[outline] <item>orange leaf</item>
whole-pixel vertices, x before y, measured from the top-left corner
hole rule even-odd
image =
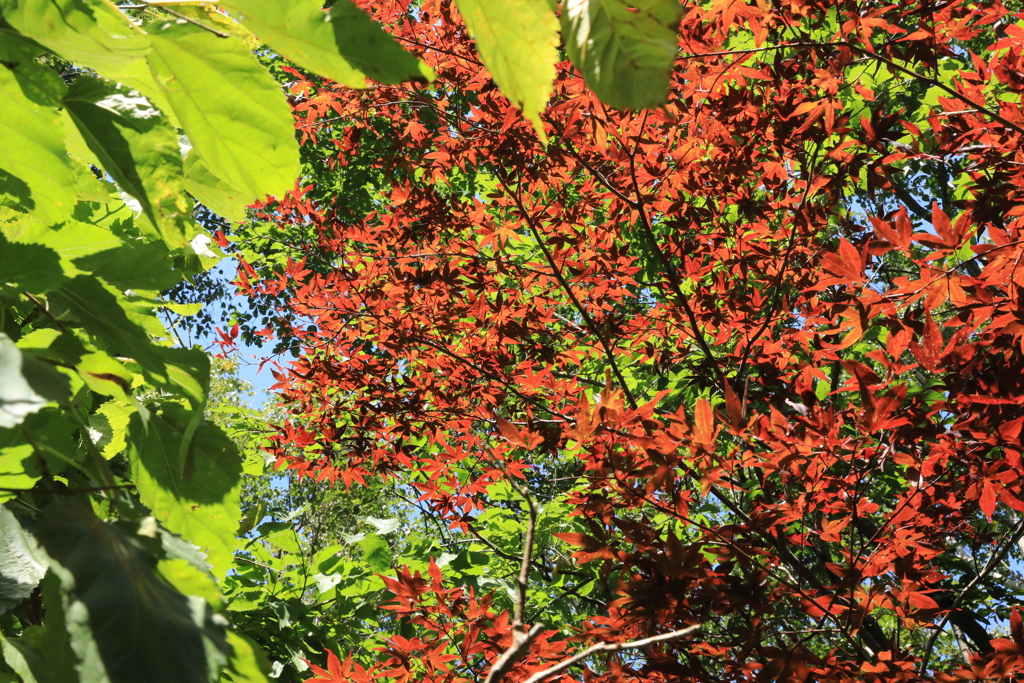
[[[699,398],[696,403],[694,412],[695,430],[695,434],[699,442],[706,445],[713,443],[714,439],[714,417],[709,404],[705,399]]]
[[[527,442],[520,431],[516,427],[506,420],[499,416],[496,417],[497,424],[500,432],[504,438],[515,445],[522,447],[527,447]]]
[[[996,484],[991,481],[986,481],[983,485],[979,503],[982,511],[990,522],[991,522],[997,501],[997,497]]]
[[[741,429],[743,420],[742,409],[740,401],[736,394],[733,390],[730,382],[725,381],[725,394],[727,411],[731,425],[737,431]]]
[[[931,609],[935,610],[939,609],[939,605],[934,600],[924,593],[920,592],[912,592],[908,594],[908,601],[910,605],[919,609]]]
[[[311,669],[318,677],[306,679],[305,683],[348,683],[348,678],[343,675],[341,664],[337,656],[331,651],[327,649],[327,657],[328,671],[305,660]]]

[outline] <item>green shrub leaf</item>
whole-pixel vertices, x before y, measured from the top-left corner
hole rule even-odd
[[[283,94],[268,72],[240,42],[221,39],[194,26],[172,25],[165,29],[153,28],[151,35],[152,50],[150,63],[154,78],[171,105],[186,134],[213,174],[231,186],[247,192],[251,197],[280,196],[293,188],[299,173],[299,156],[291,114]]]
[[[677,54],[677,27],[681,14],[681,5],[677,0],[571,0],[566,2],[561,15],[565,45],[570,58],[583,75],[587,84],[603,102],[618,109],[639,109],[659,106],[666,101],[671,70]]]

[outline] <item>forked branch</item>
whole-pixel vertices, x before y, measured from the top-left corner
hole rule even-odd
[[[529,572],[532,561],[532,549],[537,517],[537,507],[531,495],[509,478],[509,483],[528,503],[529,517],[520,570],[517,581],[517,596],[512,629],[513,644],[495,662],[485,679],[485,683],[499,683],[507,672],[528,652],[531,643],[544,628],[544,624],[538,622],[525,633],[523,622],[527,595]]]
[[[594,645],[559,663],[549,668],[533,674],[525,683],[539,683],[555,675],[592,655],[602,652],[613,652],[630,649],[638,649],[658,643],[686,637],[692,635],[700,630],[701,626],[697,624],[676,631],[626,643],[601,643]]]

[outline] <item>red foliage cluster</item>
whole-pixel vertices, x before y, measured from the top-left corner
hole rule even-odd
[[[563,534],[579,563],[599,562],[604,576],[620,576],[617,601],[585,622],[579,643],[630,639],[701,623],[707,627],[696,640],[664,643],[639,658],[617,660],[609,673],[587,672],[587,681],[980,679],[1024,675],[1020,618],[1012,613],[1012,640],[991,637],[1010,607],[997,599],[991,623],[968,608],[1021,534],[1024,403],[1024,112],[1024,32],[1000,2],[686,1],[670,101],[659,110],[625,113],[602,107],[568,63],[562,64],[544,120],[547,147],[493,85],[448,3],[380,0],[367,8],[439,74],[434,86],[382,86],[359,92],[297,76],[295,113],[307,148],[341,177],[361,163],[386,180],[388,190],[362,213],[312,186],[268,207],[264,216],[282,229],[316,236],[279,271],[246,263],[240,282],[254,301],[271,302],[303,353],[276,386],[296,418],[275,437],[279,462],[298,473],[348,483],[410,470],[424,501],[456,528],[467,528],[495,480],[549,476],[537,462],[565,462],[586,484],[572,490],[570,501],[586,533]],[[395,609],[416,617],[421,637],[391,641],[387,664],[345,675],[345,680],[463,680],[446,662],[472,653],[497,658],[509,638],[508,619],[432,574],[430,580],[398,574]],[[506,678],[519,682],[565,655],[565,643],[542,638]],[[969,655],[967,664],[937,673],[934,633],[952,624]],[[800,632],[778,632],[781,613],[800,614]],[[956,546],[973,549],[988,565],[956,560]],[[660,514],[686,533],[652,521]]]

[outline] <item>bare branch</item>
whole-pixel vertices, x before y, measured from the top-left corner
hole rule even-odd
[[[630,649],[638,649],[646,646],[689,636],[699,631],[702,626],[698,624],[679,630],[635,641],[623,643],[599,643],[549,668],[533,674],[525,683],[540,683],[594,654],[601,652],[612,652]]]
[[[506,652],[497,659],[486,677],[485,683],[499,683],[512,666],[528,652],[530,644],[544,628],[544,624],[537,623],[525,633],[523,629],[523,621],[527,596],[529,572],[532,560],[532,549],[537,517],[537,507],[533,499],[528,493],[509,478],[510,485],[526,500],[529,510],[529,517],[520,571],[518,578],[518,594],[515,608],[512,632],[513,642]]]
[[[919,673],[924,673],[936,642],[943,629],[965,598],[970,590],[976,586],[1003,561],[1011,549],[1024,534],[1024,517],[1009,534],[1009,538],[1003,547],[996,550],[984,567],[959,593],[948,610],[936,627],[926,645],[925,652],[919,668]]]

